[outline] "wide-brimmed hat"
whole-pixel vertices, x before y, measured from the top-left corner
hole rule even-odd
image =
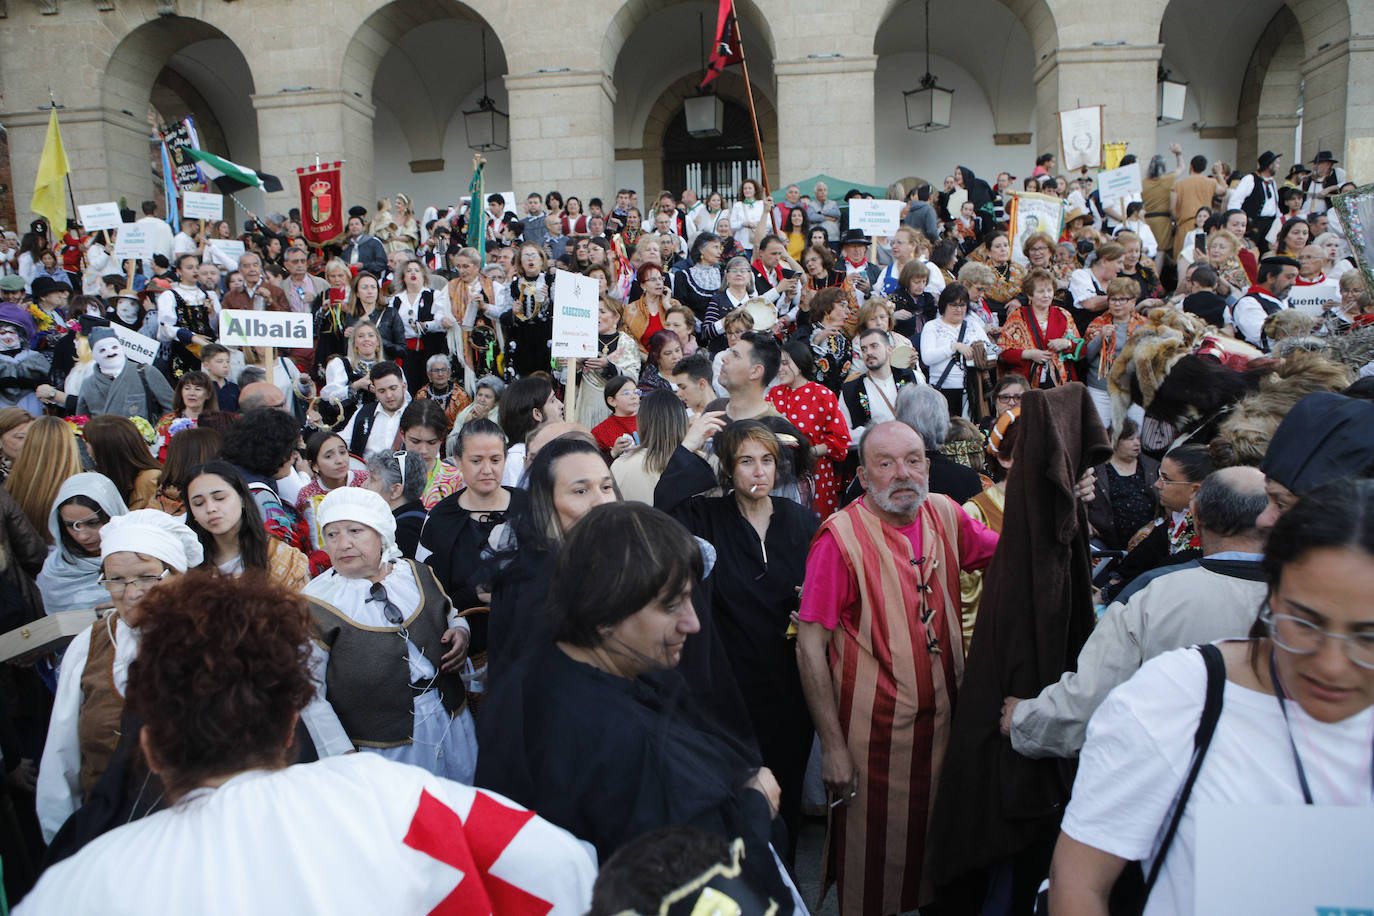
[[[1258,157],[1258,166],[1260,170],[1266,169],[1275,161],[1281,158],[1281,154],[1276,153],[1272,151],[1267,150]]]
[[[65,291],[70,291],[70,287],[60,283],[47,276],[42,276],[34,279],[31,284],[31,292],[35,301],[39,301],[48,295],[54,292]]]
[[[1318,152],[1312,161],[1314,165],[1322,162],[1326,162],[1337,165],[1338,161],[1330,150],[1323,150]]]
[[[871,239],[858,229],[846,229],[840,238],[839,243],[841,247],[850,244],[861,244],[866,245],[870,244]]]
[[[1065,223],[1066,225],[1077,219],[1089,218],[1089,214],[1080,208],[1079,207],[1075,207],[1068,212],[1065,217]]]

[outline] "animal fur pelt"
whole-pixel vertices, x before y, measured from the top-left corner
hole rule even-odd
[[[1274,372],[1261,380],[1258,391],[1243,398],[1220,424],[1218,435],[1209,446],[1216,466],[1249,465],[1257,466],[1267,450],[1269,442],[1282,419],[1296,403],[1308,395],[1320,391],[1341,391],[1350,383],[1353,372],[1343,364],[1323,355],[1297,350],[1282,361]]]

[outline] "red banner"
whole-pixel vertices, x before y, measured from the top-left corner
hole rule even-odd
[[[300,185],[302,226],[303,234],[309,243],[319,245],[334,243],[345,234],[345,212],[342,204],[341,181],[341,161],[329,164],[305,167],[296,169]]]

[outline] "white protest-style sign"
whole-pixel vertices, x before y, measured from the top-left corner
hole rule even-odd
[[[110,328],[119,340],[127,357],[134,362],[146,365],[152,364],[157,356],[160,346],[157,340],[131,330],[118,324],[111,324]]]
[[[221,310],[220,315],[220,328],[219,343],[228,346],[261,346],[292,349],[314,347],[313,316],[307,313],[259,311],[249,310]]]
[[[555,276],[553,296],[552,356],[556,358],[595,358],[599,352],[597,334],[599,294],[599,284],[597,279],[561,270],[557,270]]]
[[[1302,914],[1309,916],[1346,916],[1374,911],[1374,870],[1370,863],[1370,851],[1374,846],[1374,808],[1367,804],[1347,807],[1304,805],[1278,806],[1248,806],[1198,803],[1193,913]]]
[[[211,239],[207,241],[211,247],[220,250],[236,267],[239,260],[246,251],[245,245],[241,240],[223,239]]]
[[[121,224],[118,229],[112,256],[115,261],[146,259],[152,257],[152,240],[146,228],[139,227],[135,224]]]
[[[223,219],[223,195],[190,191],[185,191],[182,210],[182,216],[189,218],[219,220]]]
[[[900,224],[902,201],[853,198],[849,204],[849,228],[861,230],[867,236],[890,237],[895,233]]]
[[[1116,200],[1142,194],[1142,182],[1139,163],[1135,162],[1115,169],[1100,171],[1097,177],[1099,197],[1103,201]]]
[[[1092,168],[1102,166],[1102,106],[1090,106],[1057,112],[1060,129],[1060,140],[1063,156],[1060,166],[1061,171],[1066,172],[1085,167]]]
[[[85,205],[78,205],[79,220],[84,230],[88,231],[119,229],[123,223],[118,204],[113,202]]]

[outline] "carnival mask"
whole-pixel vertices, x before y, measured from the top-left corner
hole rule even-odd
[[[13,325],[7,324],[0,324],[0,351],[9,351],[18,349],[22,347],[23,343],[22,331]]]
[[[138,322],[141,316],[141,309],[139,303],[135,301],[121,298],[116,301],[116,313],[120,321],[126,324],[132,325]]]
[[[106,337],[97,342],[93,348],[95,360],[100,371],[107,376],[113,378],[117,377],[125,366],[126,358],[120,342],[116,338]]]

